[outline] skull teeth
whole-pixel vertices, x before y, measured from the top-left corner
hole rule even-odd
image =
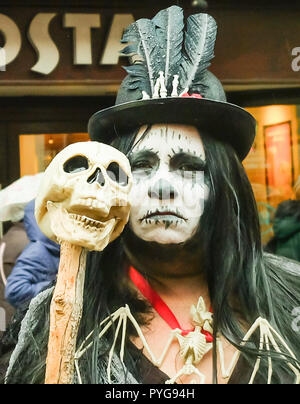
[[[73,220],[77,221],[81,225],[87,226],[100,228],[103,224],[102,222],[89,218],[88,217],[74,214],[69,214],[69,217]]]
[[[103,206],[103,204],[98,201],[97,200],[93,198],[91,198],[83,199],[83,198],[79,200],[79,202],[80,204],[88,207],[89,208],[97,209],[100,208],[100,210]]]

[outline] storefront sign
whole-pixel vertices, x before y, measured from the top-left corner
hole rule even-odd
[[[15,91],[26,87],[31,95],[37,93],[41,94],[41,87],[52,90],[55,95],[60,88],[72,95],[71,86],[88,94],[114,94],[125,75],[122,65],[128,65],[128,59],[121,56],[120,51],[125,45],[120,43],[124,29],[135,20],[142,18],[152,18],[160,7],[154,3],[152,9],[143,6],[118,8],[72,7],[2,7],[0,15],[0,95],[6,92],[9,87]],[[215,56],[210,69],[221,81],[227,90],[263,89],[281,87],[298,87],[300,83],[300,53],[299,49],[300,27],[300,9],[290,14],[289,9],[283,10],[275,9],[270,12],[267,8],[259,11],[243,9],[218,8],[208,11],[217,20],[218,32],[215,49]],[[185,10],[185,16],[195,12],[193,8]],[[273,27],[284,27],[280,30]]]
[[[49,28],[51,22],[57,15],[57,13],[39,13],[34,16],[29,25],[27,36],[32,46],[36,53],[37,61],[31,68],[32,71],[46,75],[50,74],[54,70],[58,64],[60,59],[60,53],[59,44],[54,41],[50,35]],[[101,27],[101,14],[71,13],[65,13],[63,16],[63,27],[72,30],[73,42],[73,65],[92,65],[92,47],[91,30],[96,29]],[[103,65],[113,65],[118,64],[121,50],[123,46],[120,43],[124,28],[134,21],[132,14],[115,14],[107,37],[104,49],[99,63]],[[19,54],[22,44],[22,36],[20,30],[14,20],[6,15],[0,13],[0,30],[5,39],[5,45],[1,48],[0,65],[5,71],[9,64],[14,61]]]
[[[292,59],[291,67],[294,72],[299,72],[300,70],[300,47],[296,47],[292,49],[292,56],[296,56],[296,57]]]

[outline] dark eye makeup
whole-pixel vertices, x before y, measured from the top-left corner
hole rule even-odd
[[[176,154],[170,158],[170,166],[172,170],[193,171],[204,171],[205,169],[206,163],[199,157],[195,155],[183,152],[181,152]]]
[[[159,159],[158,154],[154,152],[149,150],[142,150],[135,153],[133,153],[128,156],[131,166],[132,172],[141,171],[145,171],[154,169],[158,167],[159,165]]]
[[[177,171],[181,173],[189,173],[191,174],[197,172],[204,171],[206,166],[206,162],[199,157],[195,154],[190,153],[182,151],[180,151],[169,156],[169,167],[170,171]],[[131,165],[132,171],[134,175],[149,175],[154,172],[159,168],[160,162],[159,154],[149,150],[141,150],[128,156]]]

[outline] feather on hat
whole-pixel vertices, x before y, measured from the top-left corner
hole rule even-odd
[[[96,112],[89,120],[88,129],[91,139],[106,143],[110,143],[114,138],[145,124],[166,123],[189,124],[222,141],[228,142],[236,151],[241,160],[246,156],[252,145],[255,135],[256,122],[252,115],[236,105],[228,103],[221,83],[212,73],[207,70],[214,55],[214,46],[216,38],[217,26],[216,21],[210,15],[202,13],[188,16],[185,27],[183,11],[179,6],[172,6],[159,12],[153,19],[140,19],[130,25],[125,31],[122,39],[122,43],[129,43],[122,52],[130,57],[132,65],[124,68],[128,74],[123,81],[118,93],[115,106]]]

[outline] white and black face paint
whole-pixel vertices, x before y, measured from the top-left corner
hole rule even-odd
[[[208,188],[204,181],[205,155],[203,144],[198,131],[195,127],[184,125],[168,125],[156,124],[144,135],[146,127],[141,128],[136,138],[135,145],[128,157],[131,164],[134,182],[130,196],[131,210],[129,222],[131,228],[138,237],[146,241],[153,241],[163,244],[175,244],[185,242],[193,236],[197,229],[204,207],[204,201],[208,195]]]

